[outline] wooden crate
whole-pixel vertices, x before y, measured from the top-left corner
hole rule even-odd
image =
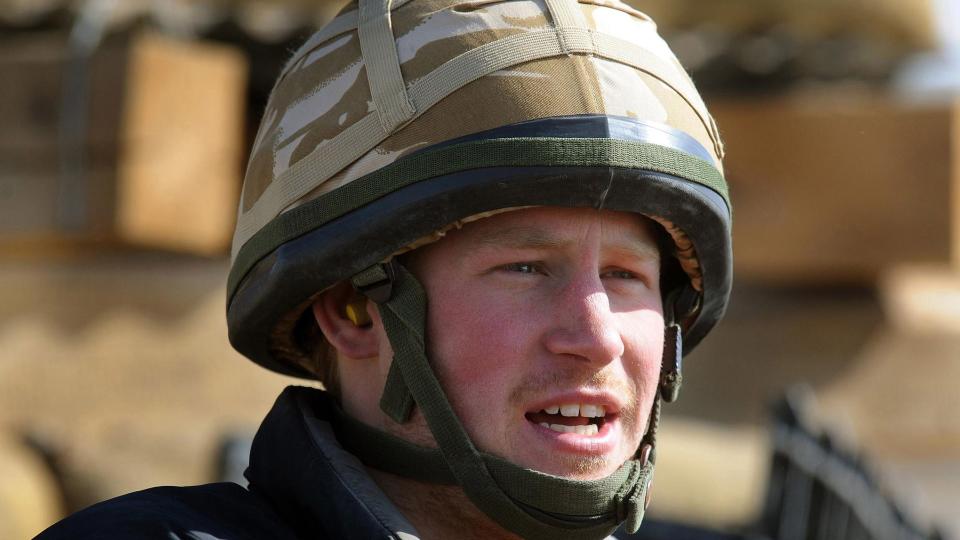
[[[31,36],[0,45],[0,120],[0,252],[10,255],[58,246],[120,243],[209,255],[224,253],[228,249],[242,175],[246,75],[246,62],[240,53],[226,46],[177,40],[149,32],[109,38],[85,66],[82,79],[68,77],[70,66],[65,37],[58,35]],[[86,99],[64,102],[64,96],[82,88],[86,80]],[[83,125],[81,129],[65,129],[64,125]],[[82,109],[63,105],[81,103]]]
[[[816,0],[801,2],[790,0],[730,0],[723,2],[704,2],[700,0],[628,0],[627,3],[654,18],[668,32],[673,29],[708,26],[725,30],[733,33],[761,31],[767,29],[787,32],[804,40],[809,40],[852,35],[881,40],[904,50],[934,47],[940,40],[936,23],[940,14],[935,0]]]
[[[960,261],[960,108],[957,103],[910,105],[882,96],[860,94],[716,102],[710,104],[727,146],[726,170],[734,206],[734,245],[736,272],[741,277],[788,283],[872,282],[883,269],[903,263],[948,263]]]

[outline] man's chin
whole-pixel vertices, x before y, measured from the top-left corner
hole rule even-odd
[[[542,459],[532,464],[528,463],[521,466],[540,472],[572,480],[597,480],[605,478],[613,474],[622,466],[623,462],[616,462],[605,456],[555,456],[549,463],[544,463]]]

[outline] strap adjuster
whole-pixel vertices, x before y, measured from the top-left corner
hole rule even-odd
[[[382,304],[390,300],[396,275],[395,265],[393,261],[385,263],[378,263],[364,270],[353,276],[351,283],[356,291],[362,294],[377,304]]]

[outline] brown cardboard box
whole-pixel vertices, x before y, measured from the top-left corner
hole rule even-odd
[[[44,246],[114,242],[203,254],[223,254],[228,248],[242,173],[246,61],[238,52],[222,45],[176,40],[149,32],[110,38],[85,62],[73,64],[63,35],[30,36],[0,44],[0,232],[0,250],[10,255]]]
[[[872,282],[884,269],[903,263],[947,263],[960,260],[960,144],[960,105],[954,103],[911,105],[886,96],[832,92],[816,95],[716,102],[710,104],[728,148],[725,166],[734,206],[734,244],[736,271],[740,277],[776,282],[834,283],[839,282]]]

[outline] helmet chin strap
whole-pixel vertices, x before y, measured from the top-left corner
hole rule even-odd
[[[659,390],[654,400],[647,432],[634,456],[608,477],[591,481],[572,480],[520,467],[496,456],[480,452],[474,445],[453,410],[427,358],[425,345],[426,293],[414,276],[396,261],[369,267],[351,280],[356,289],[378,304],[386,333],[395,353],[380,402],[381,410],[400,424],[409,419],[414,404],[418,405],[440,449],[421,447],[350,418],[341,412],[338,416],[338,433],[347,448],[369,466],[402,476],[435,483],[458,484],[475,505],[503,527],[527,538],[550,539],[558,537],[577,539],[606,537],[623,522],[628,532],[635,532],[639,527],[648,503],[655,458],[654,452],[662,399],[669,402],[676,399],[680,384],[681,328],[673,321],[678,294],[670,294],[665,305],[667,320],[663,363]]]

